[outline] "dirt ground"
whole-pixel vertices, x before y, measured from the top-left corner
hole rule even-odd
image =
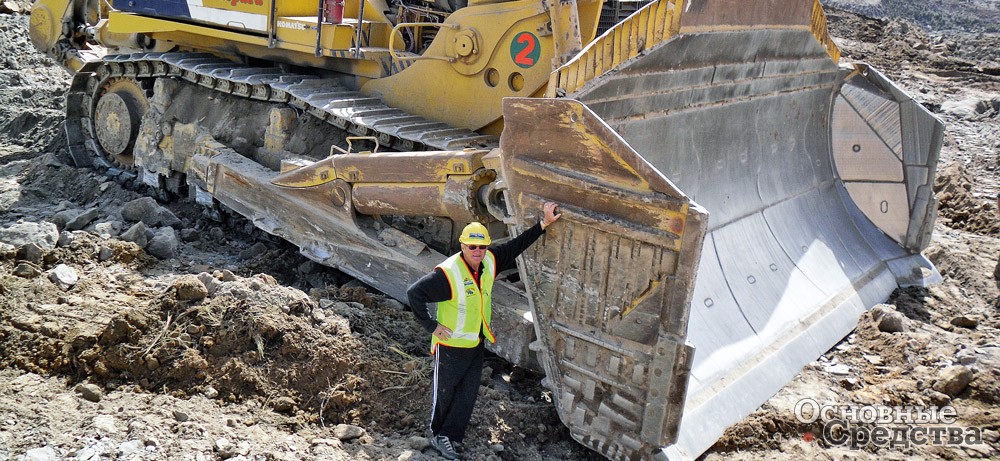
[[[167,233],[176,237],[165,259],[120,236],[134,226],[131,209],[142,196],[129,188],[130,182],[68,167],[61,126],[68,75],[29,46],[25,13],[0,12],[0,231],[36,226],[43,238],[33,246],[0,244],[0,460],[162,460],[246,460],[438,459],[425,440],[431,366],[425,351],[427,338],[404,307],[333,270],[309,262],[287,243],[266,236],[241,219],[210,217],[189,204],[170,204],[160,225],[151,225],[140,238]],[[828,12],[830,28],[847,58],[873,63],[947,123],[936,189],[940,213],[933,243],[925,252],[945,278],[939,286],[898,290],[884,305],[863,315],[855,332],[804,370],[776,396],[725,434],[704,459],[955,459],[1000,457],[997,433],[1000,428],[1000,350],[997,346],[1000,298],[994,274],[1000,252],[1000,229],[995,198],[1000,188],[1000,34],[995,3],[947,1],[948,14],[931,14],[902,2],[836,1]],[[467,459],[554,460],[601,459],[573,441],[557,418],[539,374],[489,358],[466,449]],[[834,445],[821,437],[819,423],[803,423],[793,414],[796,404],[807,398],[829,405],[954,406],[957,426],[982,428],[982,444],[943,447],[855,448]],[[897,328],[887,329],[885,318],[897,318]],[[27,13],[30,2],[16,2]]]

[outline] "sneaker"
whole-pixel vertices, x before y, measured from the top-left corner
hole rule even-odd
[[[440,452],[443,457],[449,460],[454,460],[458,459],[458,453],[455,451],[451,442],[447,436],[439,435],[431,438],[430,441],[431,446]]]

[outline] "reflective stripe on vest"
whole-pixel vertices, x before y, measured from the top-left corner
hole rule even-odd
[[[437,303],[437,322],[452,330],[452,336],[447,340],[443,341],[432,335],[431,354],[435,353],[438,343],[451,347],[471,348],[479,344],[480,330],[491,343],[496,341],[490,327],[492,309],[491,304],[492,289],[495,278],[495,259],[493,253],[487,250],[483,263],[483,272],[480,276],[480,282],[477,286],[471,272],[460,253],[452,256],[437,266],[447,276],[453,296],[451,300]]]

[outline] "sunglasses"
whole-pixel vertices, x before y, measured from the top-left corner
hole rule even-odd
[[[481,249],[485,250],[489,247],[486,245],[473,245],[465,244],[466,247],[471,250],[477,250]]]

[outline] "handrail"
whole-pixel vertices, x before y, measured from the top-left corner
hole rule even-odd
[[[278,0],[271,0],[270,15],[269,19],[268,44],[268,48],[274,48],[276,45],[276,38],[277,16],[276,17],[277,10],[276,5]]]
[[[322,30],[322,25],[324,12],[325,0],[318,0],[317,25],[316,23],[317,33],[315,51],[315,56],[318,57],[322,56],[321,40]]]
[[[639,55],[642,51],[671,38],[679,32],[681,11],[686,0],[654,0],[625,19],[594,40],[572,59],[552,72],[545,97],[555,97],[574,92],[588,82],[614,69],[622,63]]]
[[[359,10],[358,15],[356,36],[355,40],[355,44],[354,57],[359,59],[361,51],[361,42],[363,31],[363,27],[364,23],[363,20],[365,5],[367,2],[367,0],[359,0]]]
[[[418,22],[400,23],[393,28],[390,34],[388,47],[390,56],[395,60],[400,61],[407,61],[425,59],[430,59],[443,60],[449,62],[455,62],[457,58],[444,56],[430,56],[426,55],[410,56],[401,56],[396,53],[394,43],[399,29],[406,27],[446,27],[456,29],[460,27],[458,24],[446,23]]]

